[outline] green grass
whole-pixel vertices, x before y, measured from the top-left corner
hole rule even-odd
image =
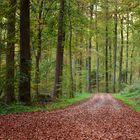
[[[140,103],[139,105],[140,101],[139,102],[137,101],[138,102],[131,100],[137,96],[137,94],[133,93],[128,93],[122,94],[118,93],[120,94],[114,94],[113,96],[118,99],[123,101],[125,103],[134,108],[135,110],[140,111]]]
[[[118,99],[121,100],[127,104],[133,107],[135,110],[140,111],[140,81],[136,83],[135,84],[130,86],[131,85],[126,86],[126,88],[122,91],[120,91],[122,92],[118,94],[114,94],[113,96]]]
[[[66,97],[63,97],[57,101],[52,103],[50,103],[44,106],[24,106],[24,105],[20,103],[16,103],[9,105],[1,104],[0,107],[0,114],[7,114],[11,113],[24,112],[33,112],[46,110],[46,111],[48,110],[61,109],[73,104],[74,104],[80,101],[87,99],[91,97],[91,94],[87,93],[80,93],[82,94],[76,94],[75,97],[76,98],[72,98],[70,99]]]

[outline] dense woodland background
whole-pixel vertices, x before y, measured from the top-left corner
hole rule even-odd
[[[91,93],[98,92],[114,93],[119,92],[129,85],[132,85],[138,82],[140,78],[140,7],[140,0],[4,0],[0,0],[0,90],[1,100],[7,103],[11,103],[17,100],[28,104],[45,96],[55,98],[53,99],[59,98],[62,96],[74,97],[76,93],[80,93],[87,92]]]

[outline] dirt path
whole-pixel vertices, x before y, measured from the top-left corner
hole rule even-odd
[[[140,113],[138,113],[122,103],[116,100],[111,96],[107,94],[103,94],[97,95],[97,94],[89,100],[76,106],[72,106],[62,110],[47,112],[26,113],[22,113],[11,115],[4,115],[0,116],[0,140],[140,140]]]

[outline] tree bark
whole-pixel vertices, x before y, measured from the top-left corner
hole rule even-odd
[[[128,59],[130,58],[128,58],[129,44],[129,13],[127,13],[127,39],[126,52],[126,68],[125,81],[126,85],[128,82]]]
[[[58,25],[58,39],[57,46],[56,61],[55,79],[54,90],[52,94],[53,99],[54,98],[58,98],[61,93],[61,87],[62,89],[61,84],[62,80],[61,77],[62,79],[63,65],[63,59],[64,45],[65,35],[64,22],[64,18],[65,4],[65,0],[60,0],[60,11]]]
[[[9,103],[13,103],[11,102],[15,101],[15,94],[14,87],[15,89],[14,82],[14,59],[15,43],[15,26],[16,18],[15,20],[16,16],[16,2],[18,1],[14,0],[9,0],[9,4],[10,10],[8,14],[8,18],[7,31],[7,41],[8,39],[7,43],[6,56],[6,85],[5,92],[6,102]]]
[[[30,104],[31,100],[31,93],[30,89],[31,87],[30,83],[31,79],[31,61],[30,44],[30,0],[21,0],[20,15],[20,73],[19,90],[19,100],[24,103],[26,104]]]
[[[108,9],[109,11],[108,6],[108,0],[106,2],[106,42],[105,55],[105,71],[106,69],[105,73],[106,87],[105,91],[106,89],[106,92],[107,94],[109,89],[108,88],[108,43],[109,45],[108,41],[109,43],[108,38],[109,40],[108,31],[108,11],[109,13]]]
[[[96,5],[95,18],[96,19],[95,22],[96,36],[96,92],[99,92],[99,53],[98,40],[98,23],[97,25],[98,21],[98,18],[97,20],[98,16],[97,9],[98,5],[97,4],[97,0],[96,1]]]
[[[118,5],[117,0],[115,0],[115,8],[114,21],[115,28],[114,29],[114,65],[113,78],[113,90],[114,94],[116,91],[116,69],[117,55],[117,35],[118,21],[117,13],[118,11]]]
[[[38,21],[39,19],[38,26],[38,44],[36,58],[35,73],[35,87],[37,98],[39,95],[39,90],[40,76],[40,63],[41,55],[42,41],[42,26],[41,28],[42,22],[42,15],[43,9],[42,11],[43,7],[43,4],[44,0],[40,1],[39,2],[40,5],[39,6],[39,10]]]
[[[132,34],[133,38],[132,36],[133,40],[133,45],[131,53],[131,57],[130,70],[130,85],[134,84],[133,83],[133,68],[134,64],[133,66],[134,58],[134,54],[136,45],[135,47],[134,31],[132,28]],[[133,19],[133,15],[132,17],[132,26],[134,22]]]
[[[130,71],[130,85],[132,85],[133,81],[133,60],[135,48],[134,44],[133,47],[131,54],[131,58]]]
[[[72,34],[73,36],[72,31],[72,24],[71,17],[70,8],[71,4],[70,6],[70,0],[69,1],[69,12],[68,10],[69,14],[69,38],[70,36],[69,41],[69,57],[70,71],[70,98],[73,98],[74,96],[74,90],[73,79],[73,75],[72,62]]]
[[[123,20],[124,20],[122,16],[121,23],[121,42],[120,55],[120,59],[119,72],[119,89],[121,92],[122,84],[122,70],[123,62],[122,64],[123,60],[123,55],[124,43],[124,39],[123,26]]]
[[[88,65],[88,92],[91,93],[92,92],[91,81],[91,55],[92,41],[92,35],[91,30],[93,15],[93,2],[91,2],[90,5],[90,20],[89,31],[90,29],[89,34],[89,40],[88,53],[88,62],[87,60],[88,64],[87,67]]]
[[[82,70],[83,60],[82,62],[83,56],[82,52],[83,42],[83,35],[81,31],[80,44],[80,51],[79,56],[80,56],[78,60],[78,66],[79,80],[79,85],[78,89],[79,87],[79,92],[83,93],[82,92],[83,88],[83,80],[82,82],[83,78],[82,80],[83,76],[82,78],[83,74],[82,76]]]

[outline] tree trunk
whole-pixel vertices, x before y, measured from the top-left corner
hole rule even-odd
[[[26,104],[30,104],[31,100],[31,94],[30,96],[31,91],[30,87],[31,73],[31,61],[30,44],[30,0],[21,0],[20,15],[20,74],[19,91],[19,99],[20,101],[25,103]]]
[[[105,79],[106,83],[106,93],[108,93],[108,38],[109,40],[108,33],[108,0],[106,3],[106,42],[105,55],[105,71],[106,69],[105,73],[105,77],[106,81]]]
[[[130,71],[130,85],[132,85],[133,81],[133,60],[135,48],[134,44],[133,47],[131,54],[131,58]]]
[[[42,11],[43,7],[43,4],[44,0],[42,0],[40,3],[39,7],[39,11],[38,20],[39,20],[38,27],[38,44],[36,58],[35,73],[35,87],[37,98],[39,95],[39,90],[40,76],[40,65],[41,53],[42,39],[42,26],[41,28],[42,22],[42,15],[43,9]]]
[[[139,64],[138,71],[138,80],[140,80],[140,66]]]
[[[8,16],[7,33],[8,42],[7,40],[6,60],[6,84],[5,93],[6,101],[7,103],[11,103],[15,100],[14,85],[14,59],[15,43],[15,30],[16,14],[15,16],[16,12],[16,0],[9,0],[10,13],[9,11]]]
[[[118,5],[117,0],[115,0],[115,8],[114,21],[115,26],[114,31],[114,65],[113,78],[113,91],[115,94],[116,90],[116,68],[117,54],[117,33],[118,19],[117,15],[118,9]]]
[[[96,1],[96,6],[95,19],[96,19],[95,22],[96,36],[96,92],[99,92],[99,56],[98,52],[99,54],[98,41],[98,23],[97,25],[98,21],[98,18],[97,20],[98,16],[97,9],[98,5],[97,4],[97,0]]]
[[[81,31],[80,45],[80,52],[79,56],[80,56],[78,60],[78,67],[79,71],[78,69],[79,77],[79,92],[82,92],[83,83],[82,79],[83,81],[82,76],[83,76],[82,73],[82,67],[83,63],[82,59],[83,59],[82,53],[83,39],[83,35]]]
[[[125,82],[127,85],[128,77],[128,59],[130,58],[128,58],[129,44],[129,13],[127,13],[127,39],[126,52],[126,69]]]
[[[111,90],[112,84],[112,66],[113,68],[112,63],[112,41],[110,37],[109,42],[109,76],[110,86],[110,90],[112,93],[112,88]]]
[[[63,60],[64,44],[65,35],[64,22],[64,18],[65,4],[65,0],[60,0],[60,11],[58,25],[58,38],[57,47],[56,60],[56,64],[55,77],[54,92],[53,90],[52,97],[54,98],[58,98],[61,93],[61,82],[63,67]]]
[[[92,41],[92,35],[91,30],[93,15],[93,4],[91,1],[90,6],[90,23],[89,28],[90,32],[89,30],[90,34],[89,35],[89,40],[88,53],[88,62],[87,60],[88,66],[87,64],[88,68],[88,92],[91,93],[92,92],[91,83],[91,55]]]
[[[123,20],[124,20],[122,16],[121,23],[121,42],[120,55],[120,59],[119,72],[119,89],[121,92],[122,84],[122,72],[123,58],[123,52],[124,44],[124,40],[123,27]]]
[[[69,14],[69,38],[70,36],[69,41],[69,59],[70,63],[69,61],[70,67],[70,98],[73,98],[74,96],[74,90],[73,79],[73,75],[72,62],[72,34],[73,36],[72,31],[72,24],[71,17],[70,8],[71,4],[70,6],[70,0],[69,1],[69,12],[68,10]]]
[[[133,68],[134,64],[133,66],[134,59],[135,45],[134,32],[133,28],[132,30],[132,34],[133,42],[133,46],[131,54],[131,58],[130,69],[130,85],[134,84],[133,83]],[[133,15],[132,18],[132,23],[134,22],[133,19]],[[133,25],[134,24],[132,24],[132,25]]]

